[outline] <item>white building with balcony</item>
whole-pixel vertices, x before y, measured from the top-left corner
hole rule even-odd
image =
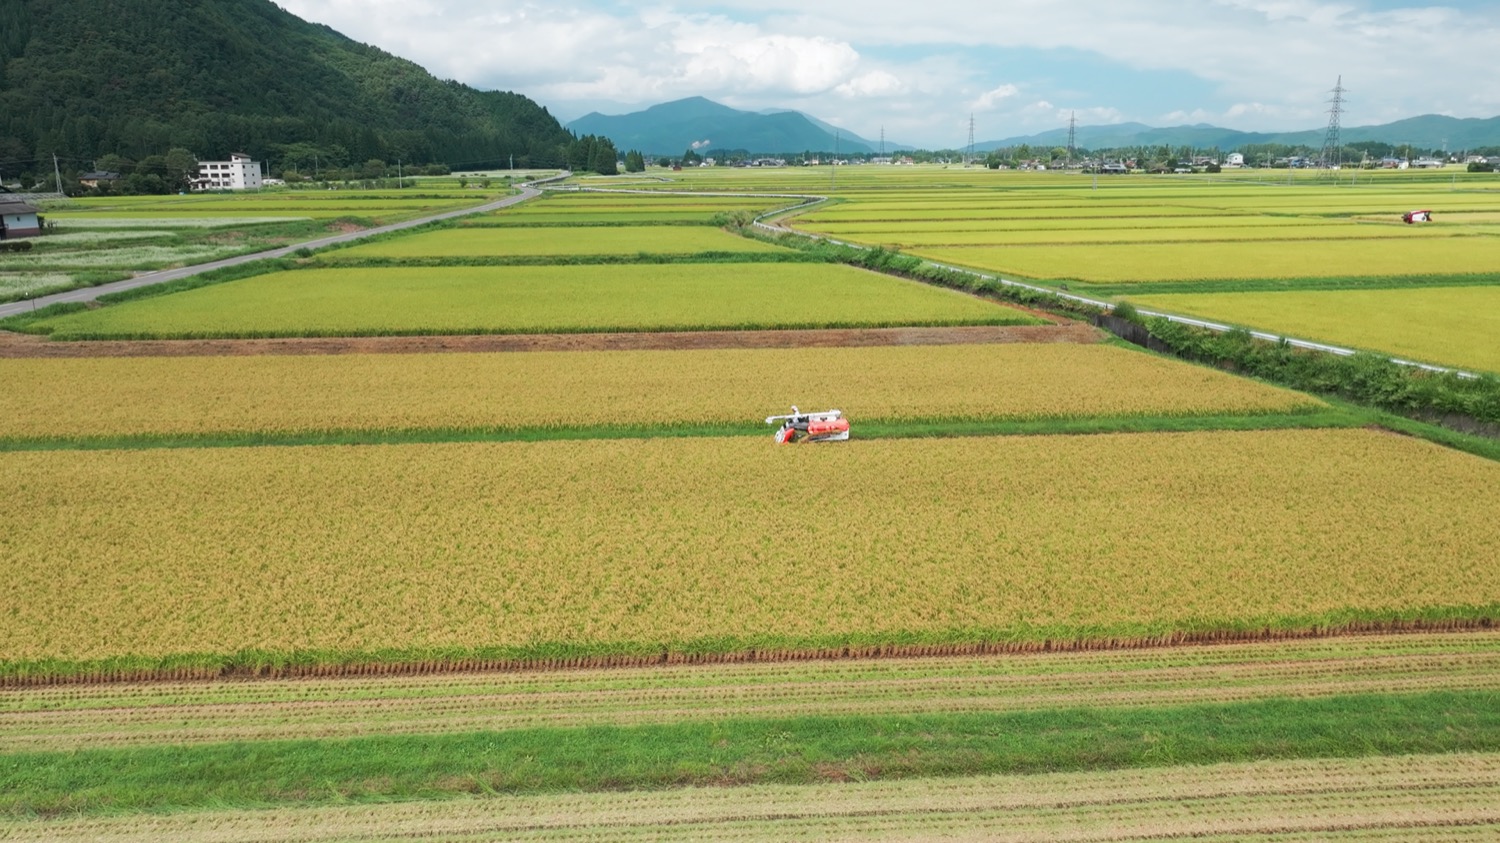
[[[194,181],[194,190],[239,190],[260,188],[263,183],[259,162],[253,161],[248,155],[241,153],[232,153],[230,161],[207,161],[199,163],[199,176]]]

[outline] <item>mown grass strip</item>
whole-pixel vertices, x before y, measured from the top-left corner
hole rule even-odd
[[[0,757],[0,813],[15,817],[107,812],[446,797],[475,792],[532,793],[765,783],[810,783],[833,780],[1073,771],[1261,760],[1500,750],[1500,697],[1491,692],[1443,692],[1409,695],[1378,695],[1137,709],[1066,709],[1036,712],[875,717],[759,719],[628,727],[547,728],[441,736],[360,738],[351,740],[239,743],[141,749],[17,754]]]
[[[769,436],[770,426],[749,424],[620,425],[426,429],[184,434],[145,434],[104,436],[27,438],[0,438],[0,451],[115,450],[280,446],[425,444],[448,442],[533,442],[575,440]],[[1368,421],[1354,412],[1309,407],[1301,411],[1227,415],[1075,417],[1014,420],[859,420],[855,435],[862,439],[896,439],[918,437],[971,437],[1029,435],[1339,428],[1359,427]]]

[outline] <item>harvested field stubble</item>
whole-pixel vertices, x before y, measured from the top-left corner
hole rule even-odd
[[[0,690],[0,752],[217,742],[229,740],[298,740],[547,727],[613,726],[752,718],[820,717],[1158,706],[1373,693],[1420,693],[1441,690],[1500,690],[1500,632],[1355,636],[1259,643],[1086,652],[1056,652],[973,657],[863,659],[553,671],[480,672],[384,677],[299,678],[217,682],[193,681],[56,686]]]
[[[1380,618],[1493,618],[1500,585],[1491,550],[1500,544],[1500,466],[1414,440],[1361,430],[864,442],[825,448],[776,448],[756,438],[321,448],[0,454],[0,496],[12,503],[0,516],[0,573],[10,584],[12,610],[0,618],[0,654],[12,672],[68,672],[66,663],[139,656],[147,664],[184,654],[319,652],[337,662],[387,648],[412,654],[488,652],[528,658],[929,642],[1030,641],[1310,626]],[[790,476],[813,492],[781,491],[775,480]]]
[[[0,359],[0,380],[11,387],[6,416],[0,418],[0,438],[23,438],[357,430],[458,429],[629,425],[753,425],[788,401],[837,407],[863,421],[1283,413],[1315,410],[1326,406],[1312,398],[1202,368],[1105,345],[1007,345],[603,352],[540,352],[525,354],[414,354],[168,358]]]
[[[0,835],[16,841],[203,841],[249,843],[272,839],[320,843],[423,839],[437,835],[472,840],[818,840],[1082,841],[1102,843],[1161,839],[1299,841],[1356,841],[1491,840],[1500,813],[1500,756],[1480,752],[1377,758],[1260,761],[1129,770],[723,788],[685,788],[648,792],[522,795],[433,802],[193,812],[143,816],[68,818],[0,824]]]

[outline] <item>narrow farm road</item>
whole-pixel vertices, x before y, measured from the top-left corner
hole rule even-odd
[[[57,293],[26,300],[0,305],[0,319],[59,303],[93,301],[103,295],[180,279],[223,268],[263,259],[284,257],[302,248],[314,249],[423,225],[431,222],[502,209],[539,196],[541,192],[529,184],[522,184],[519,194],[481,205],[400,222],[374,228],[339,234],[280,247],[273,249],[195,265],[146,273],[129,279]]]

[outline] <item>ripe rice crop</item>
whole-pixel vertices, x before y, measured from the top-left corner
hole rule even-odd
[[[448,257],[640,254],[690,254],[714,251],[729,252],[780,252],[779,247],[704,226],[621,226],[584,228],[572,227],[481,228],[446,229],[363,244],[329,253],[332,259],[374,257]]]
[[[945,232],[994,231],[999,232],[1069,232],[1082,230],[1103,232],[1128,231],[1153,231],[1165,229],[1234,229],[1258,227],[1284,227],[1288,225],[1287,218],[1238,215],[1203,217],[1129,217],[1074,219],[981,219],[936,221],[807,223],[800,217],[795,219],[795,228],[857,239],[859,234],[931,234]],[[1313,218],[1306,221],[1309,228],[1344,225],[1344,221]]]
[[[1023,313],[971,296],[843,266],[816,264],[720,264],[402,268],[326,268],[273,273],[40,321],[60,338],[457,334],[902,325],[1031,324],[1036,321]]]
[[[1417,614],[1492,618],[1499,602],[1500,464],[1369,429],[849,442],[842,446],[775,447],[765,437],[380,446],[0,453],[0,575],[7,583],[7,611],[0,614],[0,660],[82,660],[179,654],[494,647],[521,655],[736,650],[745,647],[1093,638],[1316,624]]]
[[[587,426],[755,425],[790,401],[821,410],[834,405],[860,421],[1019,419],[1102,416],[1174,416],[1295,412],[1324,406],[1313,399],[1204,368],[1103,345],[1050,344],[723,350],[142,358],[0,359],[0,381],[7,385],[6,413],[0,417],[0,438],[26,438],[360,430],[464,429]]]
[[[1490,272],[1500,263],[1500,238],[1474,237],[1458,241],[1451,238],[1402,238],[1392,241],[1203,243],[1091,245],[1065,246],[936,247],[911,249],[912,253],[942,261],[1036,278],[1107,282],[1363,276],[1396,276],[1414,274],[1450,274]]]
[[[865,233],[852,235],[849,239],[893,245],[905,249],[927,249],[946,246],[1027,245],[1040,244],[1071,245],[1096,245],[1113,248],[1121,244],[1148,244],[1165,243],[1189,245],[1199,249],[1222,243],[1229,244],[1263,241],[1283,242],[1313,240],[1328,242],[1427,238],[1448,239],[1451,248],[1465,248],[1452,242],[1452,238],[1475,233],[1471,227],[1451,227],[1440,229],[1341,222],[1295,226],[1233,228],[1229,227],[1094,228],[1075,225],[1072,229],[1028,230],[1010,230],[1002,223],[995,223],[989,230]]]
[[[1164,310],[1214,318],[1292,336],[1312,338],[1432,363],[1500,373],[1500,286],[1468,286],[1400,289],[1249,293],[1170,294],[1132,297],[1132,301]]]

